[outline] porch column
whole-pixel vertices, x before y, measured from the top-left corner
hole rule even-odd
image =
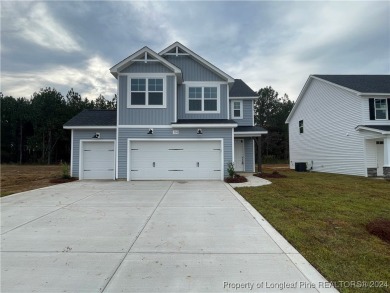
[[[390,135],[386,135],[384,138],[384,159],[383,174],[385,178],[390,178]]]

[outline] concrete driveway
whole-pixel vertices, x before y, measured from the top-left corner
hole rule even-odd
[[[282,292],[314,292],[336,292],[332,289],[326,289],[326,280],[238,194],[228,185],[222,182],[168,182],[79,181],[21,193],[3,198],[1,204],[1,292]]]

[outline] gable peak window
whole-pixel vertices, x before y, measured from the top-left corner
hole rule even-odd
[[[219,91],[218,86],[189,85],[187,91],[187,106],[186,113],[219,113]]]
[[[164,78],[130,78],[130,87],[128,103],[128,107],[133,108],[161,108],[165,107],[164,81]]]
[[[300,120],[299,123],[299,132],[300,134],[304,133],[304,129],[303,120]]]
[[[242,119],[243,117],[243,102],[240,100],[236,100],[238,101],[232,101],[231,108],[231,117],[234,119]]]

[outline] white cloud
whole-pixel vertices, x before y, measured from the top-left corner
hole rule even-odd
[[[26,97],[27,92],[30,96],[41,88],[48,87],[54,87],[64,95],[72,88],[76,91],[80,93],[83,98],[95,99],[101,94],[107,98],[111,99],[117,90],[117,86],[115,78],[111,75],[108,69],[110,67],[107,61],[98,56],[93,56],[82,64],[79,68],[62,65],[53,67],[37,72],[12,73],[8,72],[2,72],[2,82],[3,86],[2,90],[5,95],[11,95],[15,97]]]
[[[7,24],[7,33],[12,35],[17,38],[20,38],[51,50],[70,52],[80,51],[82,49],[75,40],[75,37],[70,34],[60,23],[53,18],[44,2],[6,2],[2,4],[2,22]]]

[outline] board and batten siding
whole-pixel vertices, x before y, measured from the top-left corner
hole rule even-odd
[[[253,172],[255,171],[254,160],[254,143],[253,139],[249,138],[245,138],[244,141],[245,160],[245,172]]]
[[[175,77],[171,75],[167,76],[165,84],[166,92],[166,108],[128,108],[127,105],[128,85],[128,81],[127,80],[128,76],[120,75],[119,78],[119,89],[118,91],[119,95],[118,99],[119,109],[119,125],[168,125],[174,122],[175,116],[174,110],[175,86]]]
[[[118,177],[122,179],[127,179],[127,142],[129,138],[132,139],[138,138],[147,139],[193,139],[201,141],[203,139],[223,139],[224,159],[224,176],[227,176],[227,164],[232,161],[232,129],[228,128],[210,129],[212,128],[203,129],[203,134],[200,136],[196,134],[197,129],[179,129],[179,134],[173,134],[173,129],[169,128],[155,128],[153,135],[147,135],[148,129],[144,128],[118,128]]]
[[[190,81],[227,81],[223,79],[223,78],[216,74],[205,66],[199,62],[195,60],[189,56],[174,56],[168,55],[170,56],[164,56],[165,59],[177,67],[181,69],[183,76],[183,82]]]
[[[230,102],[230,119],[234,119],[240,127],[241,126],[252,126],[254,125],[253,108],[253,100],[241,100],[243,103],[243,118],[241,119],[233,118],[233,116],[232,105],[234,101],[240,101],[240,99],[231,99]]]
[[[185,113],[186,109],[186,86],[189,85],[183,84],[179,85],[177,90],[178,100],[178,119],[228,119],[228,111],[227,109],[228,105],[227,100],[228,102],[228,87],[227,83],[225,84],[221,84],[219,89],[220,93],[220,113],[209,114],[205,113],[197,113],[195,114]]]
[[[365,157],[365,141],[363,135],[356,131],[355,127],[362,124],[361,102],[361,98],[355,94],[330,84],[314,79],[312,79],[289,123],[290,168],[295,168],[295,162],[307,162],[309,167],[313,161],[313,171],[343,174],[366,176]],[[303,119],[304,133],[300,135],[299,128],[299,121]]]
[[[86,140],[86,139],[90,140],[94,139],[92,138],[96,133],[100,133],[100,141],[101,140],[107,139],[111,139],[116,140],[116,129],[103,129],[95,128],[97,129],[92,129],[84,130],[74,129],[73,132],[73,161],[72,172],[71,176],[74,177],[79,177],[79,168],[80,146],[80,140]],[[96,139],[96,141],[99,141],[99,139]]]
[[[120,73],[170,73],[173,71],[164,65],[158,62],[150,62],[146,63],[142,62],[134,62],[132,64],[120,71]]]

